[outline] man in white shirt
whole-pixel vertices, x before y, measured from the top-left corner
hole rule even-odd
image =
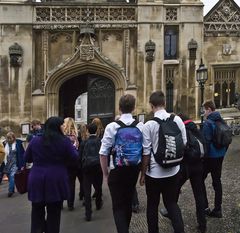
[[[160,194],[162,194],[163,199],[169,214],[172,224],[175,233],[184,233],[184,226],[182,218],[181,212],[176,202],[176,198],[178,183],[177,173],[179,172],[180,167],[179,165],[172,167],[168,168],[164,168],[155,161],[153,153],[156,153],[158,146],[158,141],[159,123],[153,120],[149,120],[151,121],[146,122],[143,129],[143,151],[142,168],[140,182],[140,186],[145,184],[146,188],[147,200],[147,213],[148,233],[159,233],[158,222],[158,207],[160,200]],[[166,112],[165,107],[165,97],[162,91],[158,91],[151,94],[149,101],[154,115],[154,116],[164,120],[170,117],[170,114]],[[182,138],[185,145],[187,141],[185,127],[180,117],[176,116],[175,115],[174,119],[182,134]]]
[[[129,94],[128,94],[121,97],[119,103],[119,109],[122,114],[121,115],[119,121],[108,124],[105,130],[99,154],[100,154],[100,160],[104,178],[107,180],[112,200],[112,204],[113,214],[117,230],[118,233],[128,233],[132,212],[132,201],[139,172],[139,163],[141,162],[142,154],[142,132],[143,123],[137,123],[132,115],[135,107],[135,97]],[[117,144],[118,140],[117,136],[122,129],[120,125],[122,123],[128,126],[135,124],[137,126],[125,128],[131,128],[128,134],[127,130],[122,136],[126,135],[126,143],[128,146]],[[109,174],[108,170],[108,157],[113,149],[116,150],[111,167]]]

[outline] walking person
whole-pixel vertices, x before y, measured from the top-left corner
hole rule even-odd
[[[83,141],[87,140],[88,136],[89,137],[87,129],[87,125],[83,123],[81,124],[80,124],[78,133],[79,149],[79,156],[78,169],[77,176],[79,183],[79,199],[80,201],[85,200],[84,199],[84,196],[83,181],[82,162],[81,155],[81,145]],[[84,201],[83,201],[83,205],[84,205]]]
[[[201,233],[205,233],[207,228],[206,225],[206,219],[204,209],[204,195],[203,166],[203,161],[205,152],[204,148],[204,140],[202,135],[196,124],[185,115],[183,114],[178,114],[183,121],[186,128],[187,138],[187,142],[184,155],[184,158],[181,164],[179,175],[178,188],[177,192],[176,201],[178,202],[180,191],[185,182],[189,179],[190,181],[195,200],[197,220],[198,224],[198,229]],[[165,217],[169,217],[168,212],[164,209],[160,209],[160,213]]]
[[[217,122],[224,122],[219,112],[216,111],[215,103],[211,100],[207,100],[203,105],[205,113],[204,114],[206,118],[203,125],[203,133],[206,143],[207,152],[206,153],[207,156],[204,160],[204,181],[210,172],[212,179],[212,184],[215,192],[214,207],[212,210],[210,210],[205,186],[204,187],[205,209],[205,213],[211,217],[222,218],[222,185],[221,181],[222,165],[228,146],[222,146],[216,145],[215,140],[219,135],[215,135],[217,124]]]
[[[26,162],[32,162],[33,164],[28,179],[28,199],[32,202],[31,223],[31,233],[60,233],[60,225],[62,202],[69,198],[69,188],[68,175],[66,165],[66,163],[76,163],[78,158],[78,154],[68,137],[64,136],[63,129],[63,119],[59,117],[51,117],[45,122],[43,135],[35,137],[32,139],[25,153],[25,158]],[[45,216],[45,211],[46,213],[46,219]]]
[[[91,193],[91,187],[93,184],[95,191],[95,199],[96,209],[99,210],[101,209],[103,204],[102,197],[102,188],[103,176],[100,163],[99,152],[101,144],[100,138],[96,136],[97,128],[96,124],[92,123],[88,125],[89,138],[81,143],[80,148],[80,155],[82,162],[83,184],[84,191],[85,207],[85,221],[91,221],[92,216]]]
[[[36,136],[38,136],[42,135],[43,132],[41,122],[38,120],[36,119],[32,121],[31,124],[31,130],[29,134],[27,135],[26,140],[29,143],[32,139],[33,138]]]
[[[4,146],[2,142],[0,142],[0,184],[2,183],[3,175],[3,170],[5,166],[4,159],[5,161],[5,151]]]
[[[106,126],[100,151],[100,157],[101,165],[104,177],[107,180],[111,196],[113,213],[116,227],[118,233],[129,233],[129,229],[132,213],[132,201],[139,172],[139,165],[141,161],[142,151],[142,135],[141,131],[144,124],[135,120],[132,115],[135,108],[135,97],[129,94],[126,94],[119,99],[119,110],[121,114],[119,121],[113,122]],[[108,173],[108,156],[110,156],[112,150],[114,150],[113,161],[113,166]]]
[[[8,193],[8,197],[12,197],[15,191],[15,181],[14,176],[17,171],[22,169],[25,165],[24,158],[24,152],[25,152],[22,141],[16,138],[15,134],[12,132],[8,132],[6,136],[5,149],[5,166],[3,170],[3,173],[7,175],[9,183]]]
[[[178,184],[178,174],[180,167],[179,165],[167,168],[165,168],[157,162],[154,155],[157,152],[159,143],[159,133],[162,127],[156,120],[151,120],[146,122],[143,129],[143,151],[142,168],[140,180],[140,185],[146,185],[147,203],[147,213],[148,233],[159,233],[158,220],[158,208],[160,200],[160,194],[161,194],[170,217],[175,233],[184,233],[184,226],[181,212],[177,204],[176,199]],[[162,91],[157,91],[152,93],[149,100],[155,118],[165,121],[171,120],[171,116],[165,109],[165,97]],[[180,117],[175,116],[172,120],[177,128],[180,132],[182,142],[186,144],[187,140],[185,127]],[[170,156],[170,158],[174,158],[174,156]]]
[[[70,190],[70,195],[68,201],[67,199],[68,210],[70,211],[74,210],[75,192],[75,187],[76,179],[78,172],[79,166],[78,168],[78,163],[71,163],[69,164],[68,165],[69,184]],[[73,145],[76,149],[77,150],[79,149],[78,132],[76,124],[73,118],[69,117],[68,117],[64,119],[64,134],[69,138]]]

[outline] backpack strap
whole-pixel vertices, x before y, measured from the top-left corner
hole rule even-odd
[[[136,125],[140,122],[137,120],[135,120],[129,125],[124,124],[122,121],[119,120],[115,122],[119,125],[120,125],[121,128],[132,127],[136,127]]]
[[[125,125],[122,121],[119,120],[115,122],[121,127],[126,127],[126,123]]]

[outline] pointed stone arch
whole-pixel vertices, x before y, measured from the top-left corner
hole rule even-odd
[[[47,117],[53,116],[59,114],[59,90],[62,84],[68,80],[77,76],[82,77],[80,76],[89,73],[93,74],[100,75],[109,79],[114,83],[116,92],[115,113],[117,110],[117,104],[120,97],[124,92],[127,86],[126,79],[122,71],[114,66],[110,66],[109,64],[105,64],[93,62],[82,62],[75,64],[66,66],[59,69],[52,73],[48,78],[45,84],[45,94],[47,101]]]

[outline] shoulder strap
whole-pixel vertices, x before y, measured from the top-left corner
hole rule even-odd
[[[160,118],[156,117],[155,117],[151,120],[153,120],[160,124],[162,123],[162,120]]]
[[[126,125],[121,121],[119,120],[115,122],[121,127],[126,127]]]
[[[137,127],[135,126],[139,123],[138,120],[135,120],[129,125],[124,124],[122,121],[119,120],[115,122],[119,125],[120,125],[121,128],[132,127]]]
[[[138,120],[134,120],[131,124],[130,126],[136,127],[136,125],[140,122]]]
[[[174,113],[173,115],[172,113],[169,118],[172,122],[173,121],[175,117]]]

